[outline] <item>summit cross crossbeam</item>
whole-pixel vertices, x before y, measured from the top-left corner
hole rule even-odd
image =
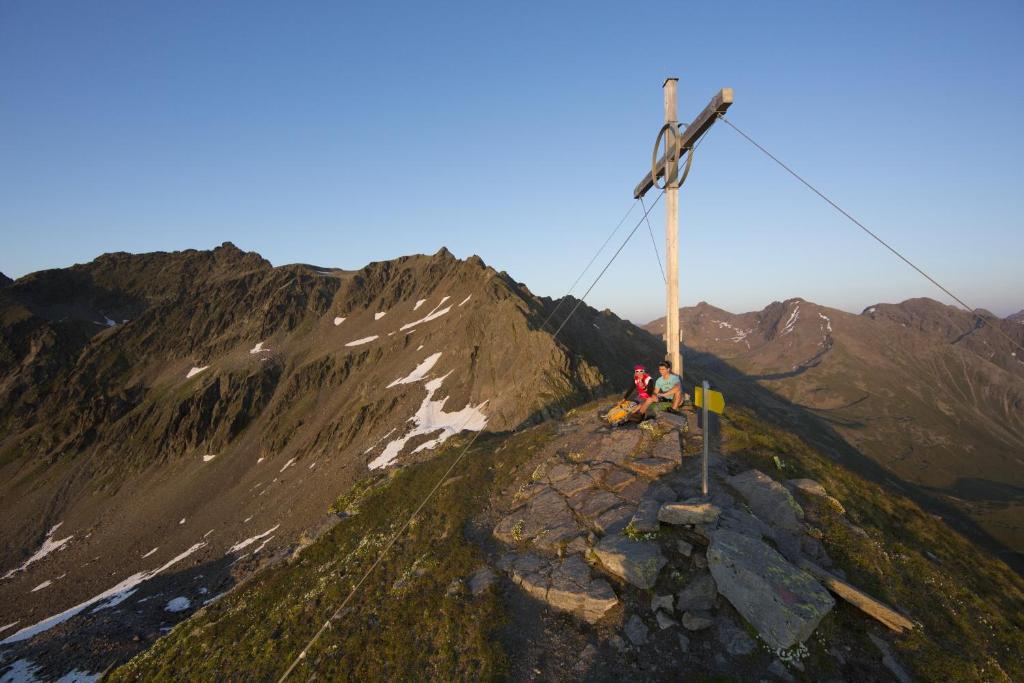
[[[634,190],[634,199],[640,199],[651,189],[657,187],[657,181],[663,177],[666,203],[666,268],[667,274],[666,321],[665,334],[667,358],[672,363],[672,371],[682,377],[683,373],[679,319],[678,200],[679,179],[678,175],[679,161],[685,151],[689,151],[691,158],[694,144],[733,103],[732,88],[722,88],[698,116],[683,130],[677,119],[677,78],[667,78],[663,85],[665,123],[657,137],[652,158],[652,167]],[[659,150],[663,136],[665,140],[665,151],[659,156]]]

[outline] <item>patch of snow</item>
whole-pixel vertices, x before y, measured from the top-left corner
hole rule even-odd
[[[461,301],[458,305],[460,307],[462,306],[470,300],[473,294],[469,294],[465,299]]]
[[[439,360],[442,354],[440,351],[429,356],[418,365],[410,374],[405,377],[397,379],[390,383],[386,388],[391,388],[399,385],[412,383],[420,381],[425,378],[427,374]]]
[[[296,458],[293,457],[281,468],[280,472],[283,472],[295,463]]]
[[[0,683],[36,683],[39,679],[34,675],[39,671],[40,667],[34,663],[26,659],[21,659],[14,662],[0,680]]]
[[[207,538],[209,535],[213,533],[214,529],[211,529],[203,535],[203,539]]]
[[[481,409],[487,402],[475,406],[468,404],[459,411],[448,413],[442,410],[449,397],[436,401],[432,397],[442,386],[445,376],[430,381],[425,384],[427,394],[417,412],[408,420],[414,422],[414,427],[403,436],[388,443],[379,456],[367,464],[370,469],[383,468],[390,464],[401,452],[408,441],[418,435],[428,435],[441,431],[438,436],[421,444],[414,449],[413,453],[439,446],[450,437],[464,430],[481,431],[486,426],[487,418]]]
[[[206,370],[210,366],[203,366],[199,367],[197,366],[193,366],[186,375],[186,379],[192,378],[194,376]]]
[[[165,607],[165,611],[175,613],[183,611],[187,609],[191,606],[191,601],[186,597],[181,596],[174,598],[167,603]]]
[[[867,315],[868,314],[872,314],[875,313],[876,309],[876,307],[871,307],[866,310]]]
[[[2,632],[14,627],[16,624],[20,623],[20,619],[15,621],[7,624],[3,626],[0,626],[0,632]]]
[[[272,528],[262,533],[244,540],[231,547],[227,552],[232,553],[241,550],[258,541],[270,535],[279,528],[280,523]]]
[[[340,325],[341,323],[345,321],[346,317],[335,317],[332,323],[336,326]]]
[[[419,299],[415,304],[413,309],[414,311],[419,309],[427,300],[428,299]]]
[[[795,324],[799,318],[799,303],[797,303],[794,308],[794,309],[786,323],[783,330],[779,336],[782,336],[789,333],[793,330]]]
[[[264,540],[262,544],[255,549],[252,554],[254,555],[260,553],[263,549],[275,536],[270,536]]]
[[[52,538],[57,529],[62,525],[62,522],[53,526],[49,531],[40,548],[21,565],[18,567],[10,570],[1,577],[0,580],[9,578],[15,574],[26,569],[30,565],[40,560],[51,553],[60,549],[69,541],[73,538],[73,535],[54,541]]]
[[[310,464],[308,469],[312,470],[313,469],[314,469],[317,463],[315,461]]]
[[[365,344],[373,341],[378,339],[379,335],[373,335],[366,337],[355,340],[345,344],[346,347],[352,347]]]
[[[254,516],[250,516],[243,520],[243,523],[248,523],[253,517]]]
[[[382,312],[378,312],[374,314],[374,320],[379,320],[384,317],[387,313],[386,311]]]
[[[422,323],[429,322],[442,316],[451,310],[452,306],[449,306],[443,309],[438,310],[450,297],[445,295],[436,307],[429,313],[425,317],[411,323],[404,325],[399,329],[403,331],[412,328],[413,328]]]
[[[205,462],[209,462],[213,460],[216,456],[216,454],[208,454],[203,456],[203,461]]]
[[[417,347],[417,351],[422,350],[424,346],[423,344],[422,344]]]
[[[832,328],[831,323],[829,317],[819,312],[818,314],[820,318],[824,320],[827,326],[827,330],[830,334],[832,332]]]
[[[265,459],[265,457],[260,457],[259,459],[258,457],[257,464],[258,464],[264,461]]]
[[[108,317],[104,314],[100,314],[104,316],[104,324],[108,327],[113,327],[117,325],[117,323],[113,320]]]
[[[141,559],[145,559],[151,556],[155,553],[156,553],[159,548],[160,547],[154,547],[154,548],[145,554],[141,556]]]
[[[186,522],[186,518],[182,518],[179,522],[179,525],[184,525]]]
[[[90,607],[99,604],[93,611],[98,611],[105,608],[115,606],[130,596],[140,584],[157,575],[184,559],[206,545],[204,541],[192,546],[156,569],[133,574],[109,589],[87,600],[60,613],[47,618],[29,627],[23,628],[5,640],[0,641],[0,645],[5,645],[26,640],[68,620]]]
[[[263,348],[263,345],[267,342],[263,341],[259,341],[249,352],[251,354],[255,354],[270,351],[270,349]]]
[[[30,591],[31,594],[35,592],[46,588],[52,584],[52,580],[45,580]]]

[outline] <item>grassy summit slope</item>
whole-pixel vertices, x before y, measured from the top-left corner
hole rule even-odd
[[[844,517],[827,505],[806,508],[808,516],[823,532],[822,543],[851,583],[909,614],[919,626],[908,635],[891,637],[898,659],[916,680],[1024,680],[1024,583],[1014,572],[908,500],[852,474],[794,436],[760,420],[744,408],[731,409],[723,427],[723,456],[738,467],[756,467],[776,478],[814,477],[847,509]],[[532,600],[513,587],[470,597],[462,581],[489,558],[473,529],[497,494],[530,483],[538,451],[559,446],[560,423],[552,421],[514,435],[484,435],[359,590],[297,671],[294,680],[304,680],[314,673],[328,680],[499,680],[515,676],[516,645],[501,626],[523,615],[517,602]],[[113,673],[110,680],[270,680],[280,675],[311,636],[330,615],[462,449],[465,442],[450,444],[439,457],[373,479],[335,505],[353,513],[291,562],[268,569],[181,624],[149,650]],[[825,620],[807,646],[803,673],[791,672],[807,680],[858,675],[830,652],[831,643],[865,641],[867,633],[887,634],[878,624],[843,602]],[[556,629],[578,632],[615,658],[610,639],[622,628],[623,614],[617,611],[594,627],[563,616]],[[546,671],[573,671],[577,652],[551,647]],[[655,677],[686,674],[666,660]],[[880,660],[874,673],[883,672],[880,653],[870,650],[866,656]],[[597,403],[571,414],[592,416]]]

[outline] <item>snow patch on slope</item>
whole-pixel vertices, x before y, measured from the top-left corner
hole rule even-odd
[[[264,341],[260,341],[248,352],[251,354],[257,354],[263,352],[270,351],[270,349],[264,349],[263,346],[265,343]]]
[[[449,306],[443,309],[437,310],[451,297],[447,296],[444,296],[435,308],[423,318],[413,322],[403,325],[400,330],[405,330],[413,328],[422,323],[429,322],[444,315],[450,311],[453,306]]]
[[[346,317],[335,317],[332,323],[336,326],[340,325],[341,323],[345,321]]]
[[[164,609],[168,612],[175,613],[183,611],[187,609],[191,606],[191,601],[186,597],[181,596],[174,598],[167,603]]]
[[[794,308],[794,309],[786,323],[783,330],[779,336],[782,336],[793,331],[795,323],[799,320],[799,310],[800,306],[798,302]]]
[[[403,384],[410,384],[424,379],[429,371],[430,371],[440,358],[442,353],[438,352],[429,356],[416,367],[410,374],[405,377],[397,379],[390,383],[386,388],[391,388]]]
[[[381,312],[376,312],[374,315],[374,320],[379,320],[384,317],[387,313],[388,312],[385,311]]]
[[[186,375],[186,379],[192,378],[194,376],[206,370],[210,366],[193,366]]]
[[[57,529],[62,525],[62,522],[55,525],[51,528],[39,549],[20,566],[5,573],[0,579],[6,579],[21,571],[25,570],[28,566],[43,558],[51,553],[60,549],[69,541],[73,538],[73,535],[54,541],[52,538]]]
[[[449,397],[436,401],[432,398],[442,385],[447,375],[429,381],[425,385],[427,393],[417,412],[408,420],[414,422],[414,427],[403,436],[388,443],[379,456],[367,464],[371,470],[385,467],[395,460],[409,440],[418,435],[429,435],[441,431],[438,436],[422,443],[414,449],[413,453],[437,447],[449,438],[463,430],[480,431],[486,426],[487,418],[481,409],[486,405],[486,401],[476,406],[469,404],[459,411],[449,413],[442,410]]]
[[[344,345],[347,347],[352,347],[369,343],[379,338],[379,335],[372,335],[367,337],[362,338],[349,342]]]
[[[258,541],[263,539],[271,534],[279,528],[280,523],[272,528],[262,533],[239,542],[232,546],[228,551],[229,554],[241,550]]]
[[[428,299],[419,299],[415,304],[413,309],[414,311],[421,307],[427,300]]]
[[[130,576],[109,589],[87,600],[60,613],[47,618],[31,626],[22,629],[4,640],[0,641],[0,645],[5,645],[26,640],[70,619],[93,605],[97,605],[93,611],[97,611],[120,604],[134,592],[140,584],[157,575],[184,559],[206,545],[204,541],[192,546],[156,569],[137,573]]]

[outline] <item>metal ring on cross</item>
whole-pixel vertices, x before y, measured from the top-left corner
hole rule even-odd
[[[663,125],[658,134],[652,151],[651,174],[652,185],[655,189],[662,190],[675,182],[675,177],[678,173],[678,162],[681,154],[680,143],[680,137],[677,122],[668,122]],[[663,135],[665,139],[665,185],[659,186],[657,181],[658,175],[657,168],[658,155]],[[670,135],[665,134],[670,131]]]

